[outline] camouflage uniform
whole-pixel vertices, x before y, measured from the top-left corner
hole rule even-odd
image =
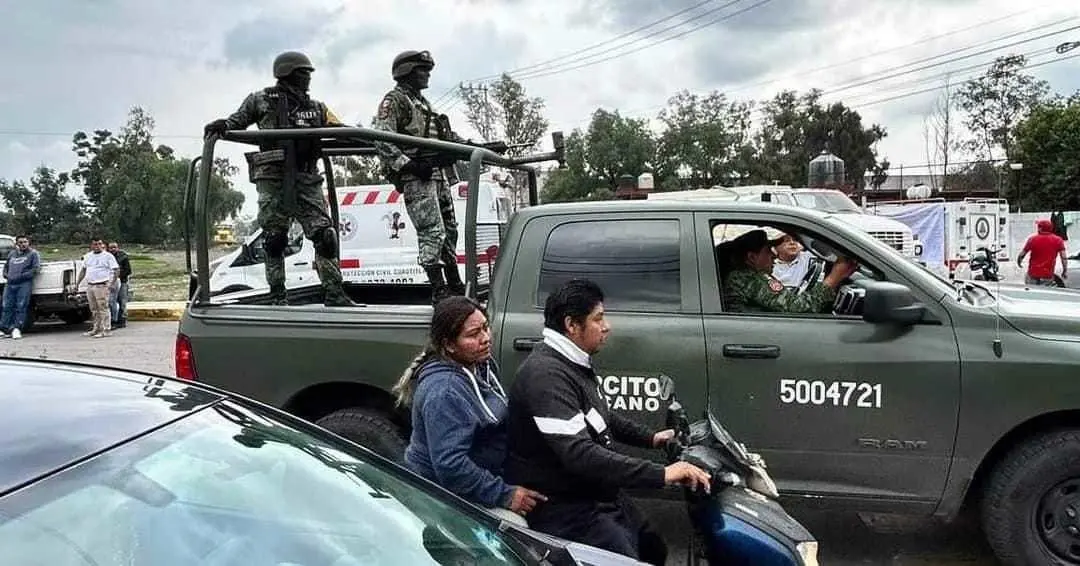
[[[785,288],[782,282],[769,274],[760,272],[749,267],[734,269],[725,278],[723,293],[725,310],[735,312],[823,313],[828,311],[836,297],[836,293],[834,289],[821,283],[811,283],[802,294],[798,294],[797,289]]]
[[[463,295],[464,289],[458,270],[457,257],[458,227],[449,186],[459,180],[451,167],[433,169],[429,180],[402,169],[417,157],[418,149],[409,147],[401,148],[393,144],[382,142],[374,142],[380,159],[403,196],[407,212],[416,231],[418,244],[418,262],[427,272],[438,294],[442,271],[452,292]],[[419,137],[458,142],[466,141],[451,130],[445,116],[436,114],[429,102],[418,90],[401,80],[417,65],[434,65],[426,52],[405,52],[395,59],[394,78],[399,80],[398,84],[382,98],[372,125],[374,129]]]
[[[322,189],[323,177],[316,168],[316,158],[303,141],[297,141],[297,169],[295,187],[295,209],[291,216],[284,189],[284,160],[282,155],[273,155],[274,142],[269,142],[257,152],[245,154],[248,159],[250,180],[255,183],[258,195],[258,224],[262,230],[266,255],[265,272],[274,303],[285,304],[285,276],[284,255],[292,215],[302,227],[305,237],[313,242],[315,251],[314,265],[320,279],[327,305],[353,305],[343,291],[343,282],[337,258],[338,253],[337,230],[332,221]],[[280,80],[276,85],[249,94],[235,112],[224,120],[228,130],[242,130],[255,123],[259,129],[275,129],[283,127],[315,128],[344,125],[323,102],[310,98],[306,93]],[[286,107],[288,124],[278,126],[277,103],[279,99]]]

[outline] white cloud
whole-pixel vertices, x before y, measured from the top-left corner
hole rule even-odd
[[[131,105],[142,105],[156,118],[158,139],[186,156],[198,154],[203,124],[233,111],[246,93],[272,83],[270,64],[277,51],[303,49],[317,63],[311,91],[350,123],[369,121],[383,92],[391,87],[390,60],[404,49],[430,49],[437,62],[428,96],[434,100],[456,83],[540,63],[604,41],[700,2],[696,0],[370,0],[358,1],[210,0],[39,0],[34,3],[1,0],[0,47],[10,62],[5,87],[0,93],[0,178],[26,177],[41,162],[61,168],[71,168],[70,135],[76,129],[120,128]],[[540,69],[563,71],[544,76],[520,75],[530,95],[544,97],[553,129],[584,127],[595,107],[617,108],[630,115],[654,116],[672,94],[684,88],[701,93],[720,88],[736,98],[765,98],[784,88],[829,90],[917,60],[953,51],[1048,23],[1056,25],[980,48],[985,49],[1080,24],[1073,0],[1042,0],[1036,8],[1021,9],[1008,0],[772,0],[743,14],[662,43],[655,42],[761,0],[743,0],[704,17],[692,18],[731,0],[716,0],[680,16],[690,22],[663,34],[656,31],[679,22],[677,18],[585,53],[608,52],[591,58],[567,57]],[[926,162],[920,125],[933,93],[863,107],[859,105],[938,84],[938,79],[915,83],[951,69],[987,64],[1001,50],[826,95],[860,108],[866,124],[880,122],[890,133],[877,149],[894,164]],[[1032,70],[1061,93],[1080,89],[1080,58]],[[1080,29],[1016,46],[1010,51],[1027,52],[1080,38]],[[443,104],[458,130],[475,134],[464,122],[460,104]],[[236,182],[248,195],[244,213],[255,211],[254,193],[243,169]],[[218,152],[241,166],[243,147],[225,143]],[[905,44],[968,27],[972,29],[910,47]],[[608,60],[574,70],[565,69],[604,58]],[[828,65],[836,68],[807,74],[808,70]],[[980,50],[974,48],[953,54],[956,58]],[[969,78],[980,68],[958,75]],[[637,48],[634,54],[610,58]]]

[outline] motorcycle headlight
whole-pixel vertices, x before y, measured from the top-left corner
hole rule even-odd
[[[800,542],[795,546],[798,552],[803,566],[819,566],[817,555],[818,553],[818,543],[815,541]]]

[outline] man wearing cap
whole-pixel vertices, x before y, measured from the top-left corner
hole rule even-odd
[[[247,153],[250,180],[255,183],[258,194],[258,223],[261,228],[266,256],[265,272],[273,304],[287,304],[284,263],[285,251],[288,245],[288,232],[293,217],[301,224],[305,237],[313,243],[315,254],[314,265],[325,295],[324,304],[328,306],[358,306],[345,295],[338,259],[339,247],[337,228],[332,221],[322,189],[323,176],[317,171],[318,151],[312,143],[298,139],[295,143],[295,170],[290,167],[282,146],[276,142],[260,143],[260,151]],[[273,62],[273,73],[277,81],[275,85],[250,93],[235,112],[227,118],[215,120],[205,126],[205,133],[222,135],[228,130],[242,130],[255,123],[259,129],[309,128],[338,127],[344,125],[325,103],[311,98],[308,91],[314,66],[304,53],[289,51],[278,55]]]
[[[1062,267],[1061,276],[1064,280],[1067,276],[1066,269],[1068,264],[1065,240],[1055,233],[1052,221],[1047,219],[1039,219],[1037,223],[1037,233],[1029,237],[1017,259],[1017,266],[1022,267],[1023,260],[1030,253],[1030,259],[1026,273],[1025,280],[1028,285],[1051,286],[1057,285],[1054,279],[1056,261],[1060,256]]]
[[[463,295],[465,290],[458,268],[456,247],[458,239],[458,229],[449,186],[457,181],[452,168],[439,166],[413,147],[399,147],[391,143],[377,142],[375,146],[389,178],[403,195],[407,212],[416,231],[418,244],[418,262],[424,269],[432,285],[432,303],[452,294]],[[421,92],[428,87],[430,75],[435,63],[429,52],[409,50],[397,55],[392,64],[392,76],[398,84],[381,99],[372,128],[407,135],[456,142],[466,141],[453,131],[445,114],[437,114]]]
[[[733,268],[723,280],[723,295],[725,311],[737,312],[825,313],[835,299],[837,287],[855,271],[856,263],[842,258],[837,261],[823,281],[811,283],[801,294],[795,289],[785,287],[783,283],[772,275],[775,257],[773,247],[779,243],[781,238],[770,240],[765,230],[755,229],[740,236],[730,243]]]

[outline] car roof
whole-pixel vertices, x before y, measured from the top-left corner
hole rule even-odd
[[[66,362],[9,358],[0,359],[0,494],[99,453],[111,447],[166,424],[222,399],[221,395],[199,387],[145,373]]]

